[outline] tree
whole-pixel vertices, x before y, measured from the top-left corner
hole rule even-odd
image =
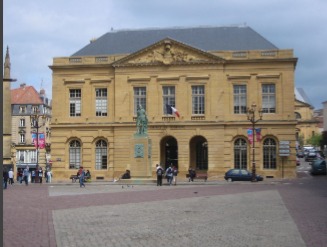
[[[307,143],[310,144],[315,147],[321,147],[323,138],[322,139],[322,134],[314,134],[312,137],[307,140]]]

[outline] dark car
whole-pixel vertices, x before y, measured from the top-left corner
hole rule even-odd
[[[225,179],[226,180],[230,182],[235,181],[252,181],[252,173],[244,169],[230,169],[230,170],[226,172],[224,177]],[[258,181],[262,181],[263,179],[263,177],[259,175],[256,175],[256,180]]]
[[[314,151],[313,149],[309,151],[305,157],[305,161],[308,162],[312,162],[317,158],[317,154],[315,149]]]
[[[311,170],[311,174],[314,175],[318,175],[323,174],[321,175],[326,175],[326,161],[321,159],[317,159],[312,163]]]

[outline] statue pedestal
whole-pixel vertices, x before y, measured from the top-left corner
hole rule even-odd
[[[134,177],[139,177],[148,178],[152,176],[151,161],[151,152],[152,148],[151,141],[147,135],[148,134],[135,134],[133,139],[131,143],[131,156],[130,167],[132,179]]]

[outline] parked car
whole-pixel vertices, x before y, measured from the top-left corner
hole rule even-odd
[[[306,162],[313,162],[317,157],[317,155],[316,150],[312,149],[313,150],[308,150],[310,151],[306,154],[305,159]]]
[[[243,169],[230,169],[230,170],[226,172],[224,177],[225,179],[226,180],[230,182],[235,181],[252,181],[252,173],[247,170]],[[259,175],[256,175],[256,180],[259,181],[263,181],[263,177]]]
[[[326,175],[326,161],[321,159],[317,159],[312,163],[311,170],[311,174],[314,175],[318,175],[323,174],[321,175]]]

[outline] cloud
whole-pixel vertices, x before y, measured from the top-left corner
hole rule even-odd
[[[327,100],[327,90],[324,88],[327,68],[327,51],[324,44],[327,39],[327,30],[325,26],[327,19],[327,1],[323,0],[315,0],[311,1],[303,0],[292,1],[288,0],[275,0],[269,1],[255,0],[251,1],[235,0],[224,1],[214,0],[199,1],[195,0],[162,1],[144,0],[96,0],[92,1],[86,0],[35,0],[31,1],[11,0],[4,0],[3,7],[3,52],[9,44],[12,64],[12,74],[19,80],[31,85],[35,85],[38,90],[41,79],[51,83],[51,71],[48,67],[52,62],[53,57],[69,56],[82,48],[89,43],[90,39],[100,37],[110,30],[158,27],[226,26],[233,25],[241,25],[245,23],[275,45],[281,49],[293,49],[295,56],[299,58],[295,73],[296,86],[303,88],[315,107],[321,108],[321,102]]]

